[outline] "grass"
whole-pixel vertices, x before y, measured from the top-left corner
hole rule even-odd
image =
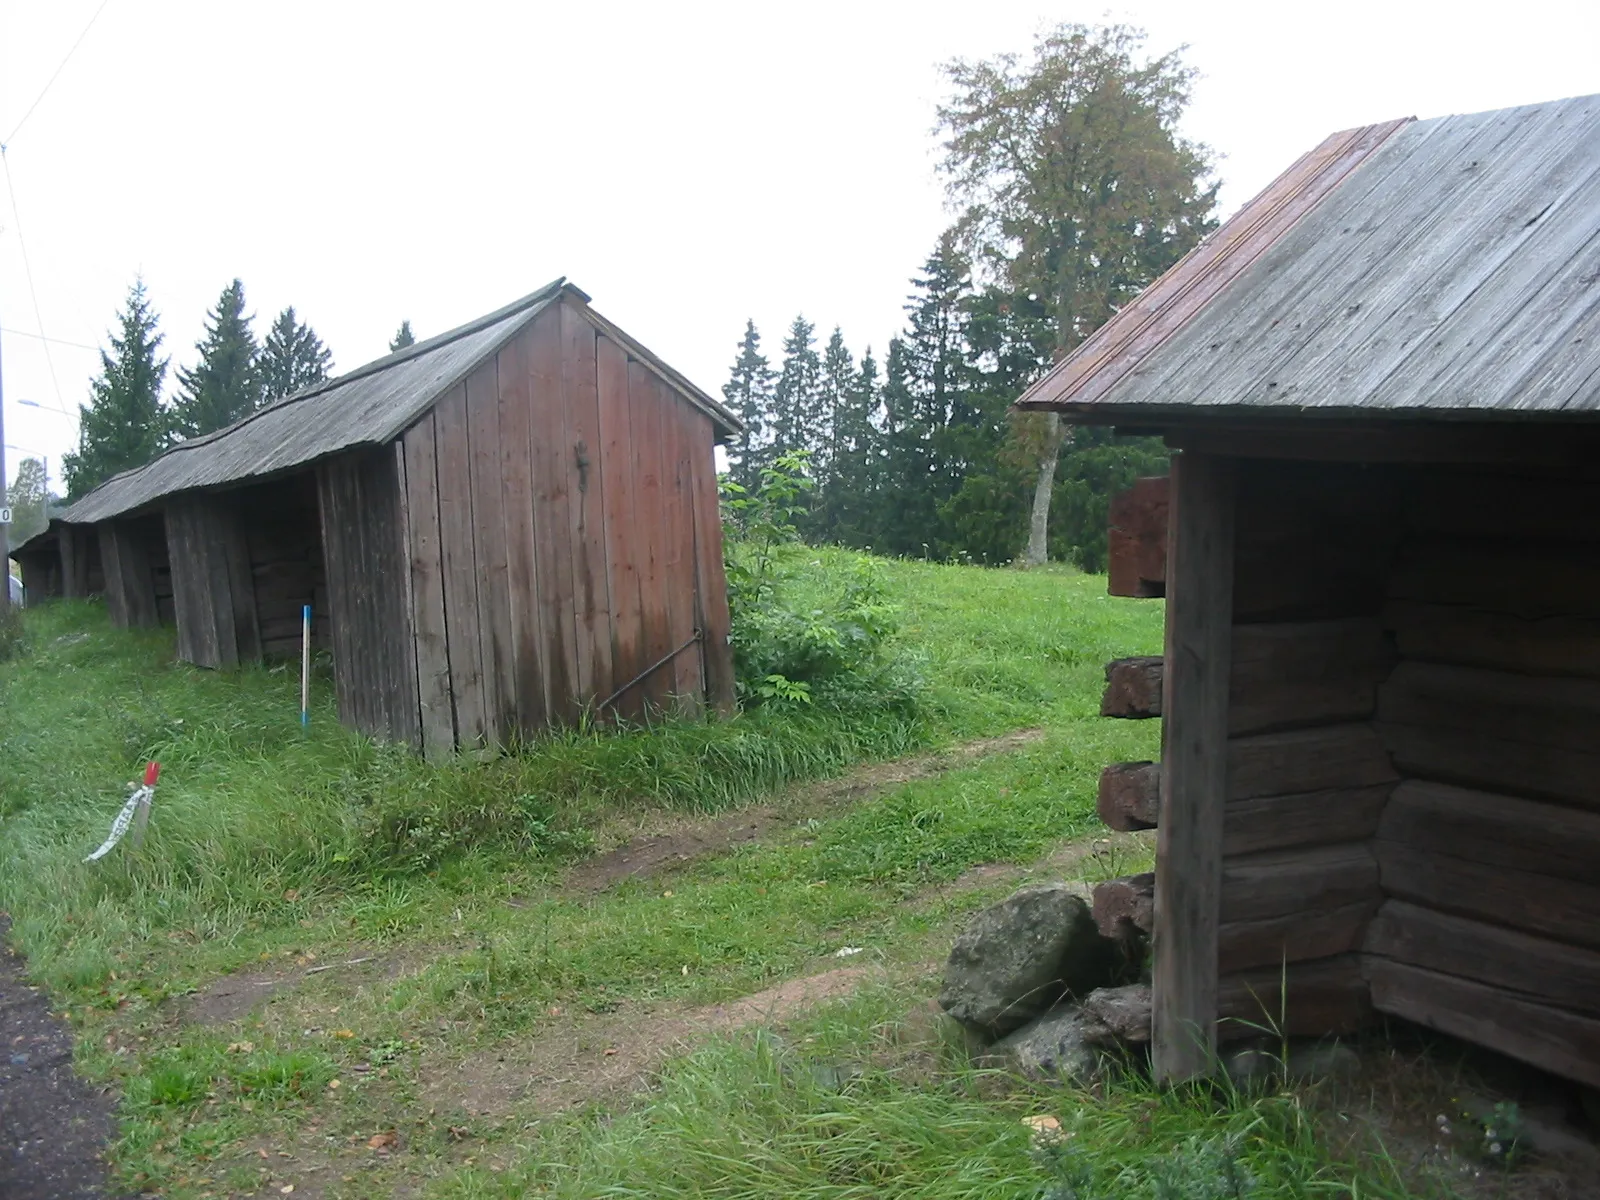
[[[289,1181],[331,1196],[383,1196],[403,1183],[435,1196],[1203,1196],[1155,1190],[1159,1163],[1179,1150],[1204,1167],[1225,1147],[1271,1187],[1260,1195],[1407,1195],[1377,1157],[1330,1153],[1289,1098],[1162,1097],[1130,1080],[1094,1096],[1042,1091],[979,1071],[907,1016],[936,986],[928,971],[966,914],[1015,887],[1015,874],[949,886],[977,865],[1033,863],[1067,841],[1094,836],[1093,783],[1105,761],[1155,756],[1156,724],[1098,718],[1103,662],[1159,646],[1160,605],[1106,598],[1103,579],[1058,569],[1026,573],[900,562],[884,564],[927,686],[917,712],[756,711],[729,722],[551,735],[495,760],[427,763],[339,728],[327,680],[318,681],[309,733],[297,725],[297,679],[269,668],[219,675],[172,664],[170,634],[109,631],[98,606],[67,602],[29,614],[20,658],[0,664],[0,904],[14,919],[14,937],[77,1030],[80,1070],[121,1090],[121,1136],[111,1155],[120,1186],[178,1197],[277,1193]],[[554,1117],[529,1100],[473,1102],[469,1079],[513,1069],[534,1077],[539,1048],[641,1036],[655,1023],[828,966],[846,945],[892,980],[784,1034],[723,1037],[670,1064],[649,1097],[597,1096],[592,1106]],[[561,870],[628,826],[745,804],[861,763],[1038,725],[1043,733],[1023,746],[790,822],[772,837],[592,897],[562,891]],[[240,969],[296,985],[249,1015],[210,1026],[180,1020],[185,997]],[[148,839],[83,865],[145,757],[164,763]],[[1067,1167],[1034,1153],[1020,1117],[1048,1109],[1077,1124]],[[1090,878],[1142,868],[1138,848],[1086,856],[1074,870]],[[852,556],[818,551],[818,572],[840,571]]]

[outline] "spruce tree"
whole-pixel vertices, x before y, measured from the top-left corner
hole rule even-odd
[[[309,325],[298,322],[292,305],[280,313],[263,343],[258,360],[258,368],[264,402],[268,403],[325,381],[329,378],[333,356]]]
[[[826,432],[823,425],[821,382],[821,361],[814,344],[815,326],[798,315],[792,323],[783,347],[783,360],[774,391],[774,411],[772,421],[773,452],[783,454],[802,450],[816,453],[826,441]]]
[[[729,409],[743,422],[743,430],[729,449],[730,475],[735,482],[748,489],[759,483],[760,471],[766,460],[763,452],[769,441],[773,399],[773,372],[767,359],[760,351],[760,335],[752,319],[747,319],[747,326],[727,383],[721,389]]]
[[[817,457],[819,479],[825,487],[841,449],[839,423],[845,409],[849,406],[855,382],[855,365],[853,356],[844,342],[841,329],[836,326],[823,352],[819,376],[819,432],[821,436]]]
[[[389,349],[391,353],[407,348],[415,344],[417,340],[413,333],[409,320],[407,319],[402,321],[396,333],[389,343]]]
[[[163,420],[161,397],[169,361],[157,356],[164,337],[157,331],[158,317],[151,306],[142,280],[137,278],[118,317],[119,332],[110,336],[111,351],[101,350],[101,373],[90,384],[91,403],[80,407],[78,448],[63,455],[63,473],[70,499],[77,499],[114,474],[144,464],[156,456],[162,446]]]
[[[179,368],[177,374],[181,390],[171,412],[170,431],[176,441],[204,434],[228,425],[258,408],[263,400],[257,360],[257,344],[246,313],[243,283],[236,278],[223,290],[215,308],[208,313],[204,337],[195,345],[200,359],[193,368]]]

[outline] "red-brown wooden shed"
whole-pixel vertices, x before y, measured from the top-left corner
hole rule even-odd
[[[733,708],[733,681],[713,446],[740,427],[728,410],[595,311],[582,291],[560,279],[512,305],[262,409],[221,431],[180,443],[149,464],[113,478],[69,507],[53,527],[58,545],[81,546],[92,529],[110,612],[118,625],[155,625],[165,616],[162,591],[169,592],[180,660],[223,668],[299,649],[301,605],[313,604],[318,645],[331,649],[340,717],[358,730],[433,751],[502,743],[593,712],[637,717],[656,709]]]

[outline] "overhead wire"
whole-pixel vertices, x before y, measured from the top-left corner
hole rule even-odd
[[[51,339],[45,335],[41,308],[39,303],[25,237],[23,231],[8,159],[4,146],[0,146],[0,167],[4,167],[4,173],[25,274],[34,310],[40,340],[44,342],[43,348],[58,406],[65,411],[64,402],[50,349]]]
[[[110,2],[110,0],[103,0],[69,49],[38,95],[0,145],[0,153],[3,153],[4,146],[12,141],[40,104]]]

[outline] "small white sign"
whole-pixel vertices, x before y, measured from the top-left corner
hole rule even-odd
[[[0,506],[0,526],[9,526],[12,522],[12,510],[10,507]]]

